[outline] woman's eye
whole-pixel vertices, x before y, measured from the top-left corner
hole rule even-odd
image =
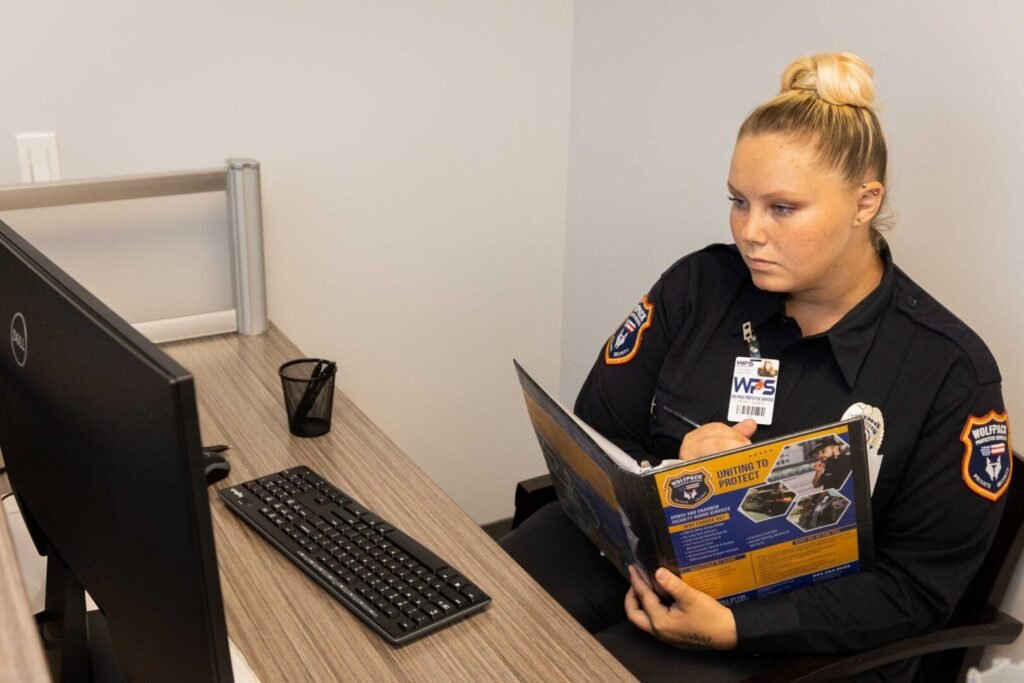
[[[735,208],[742,209],[746,207],[746,200],[730,195],[727,199],[732,203]]]
[[[787,216],[791,214],[795,209],[793,206],[784,204],[773,204],[772,207],[773,212],[781,216]]]

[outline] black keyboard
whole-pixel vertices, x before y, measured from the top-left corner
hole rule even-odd
[[[333,596],[389,642],[400,645],[485,608],[492,600],[448,563],[306,467],[297,467],[218,491],[221,498],[239,516]]]

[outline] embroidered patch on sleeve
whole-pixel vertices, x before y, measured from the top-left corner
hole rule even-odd
[[[653,306],[645,295],[627,317],[620,327],[608,340],[605,351],[605,362],[610,365],[627,363],[634,357],[639,349],[644,331],[651,325],[653,314]]]
[[[965,447],[962,466],[963,480],[972,491],[989,500],[996,501],[1002,496],[1009,484],[1013,465],[1008,417],[1006,412],[998,413],[991,411],[983,417],[970,416],[965,425],[960,438]]]

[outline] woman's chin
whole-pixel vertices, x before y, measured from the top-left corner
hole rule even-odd
[[[790,291],[790,285],[785,278],[775,273],[769,273],[755,270],[751,270],[750,273],[753,284],[759,289],[764,291],[780,293],[785,293]]]

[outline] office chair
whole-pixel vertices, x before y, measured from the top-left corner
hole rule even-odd
[[[775,661],[763,671],[746,680],[750,683],[813,683],[851,676],[891,663],[914,657],[921,657],[915,677],[915,681],[940,682],[964,681],[968,668],[979,665],[985,646],[1013,643],[1024,627],[1021,622],[999,610],[1024,545],[1024,472],[1018,471],[1012,478],[1003,515],[991,546],[980,568],[968,586],[947,625],[943,629],[862,652],[807,656],[794,656]],[[513,529],[543,506],[557,499],[549,475],[521,481],[516,487]],[[1022,456],[1014,451],[1015,466],[1024,467]]]

